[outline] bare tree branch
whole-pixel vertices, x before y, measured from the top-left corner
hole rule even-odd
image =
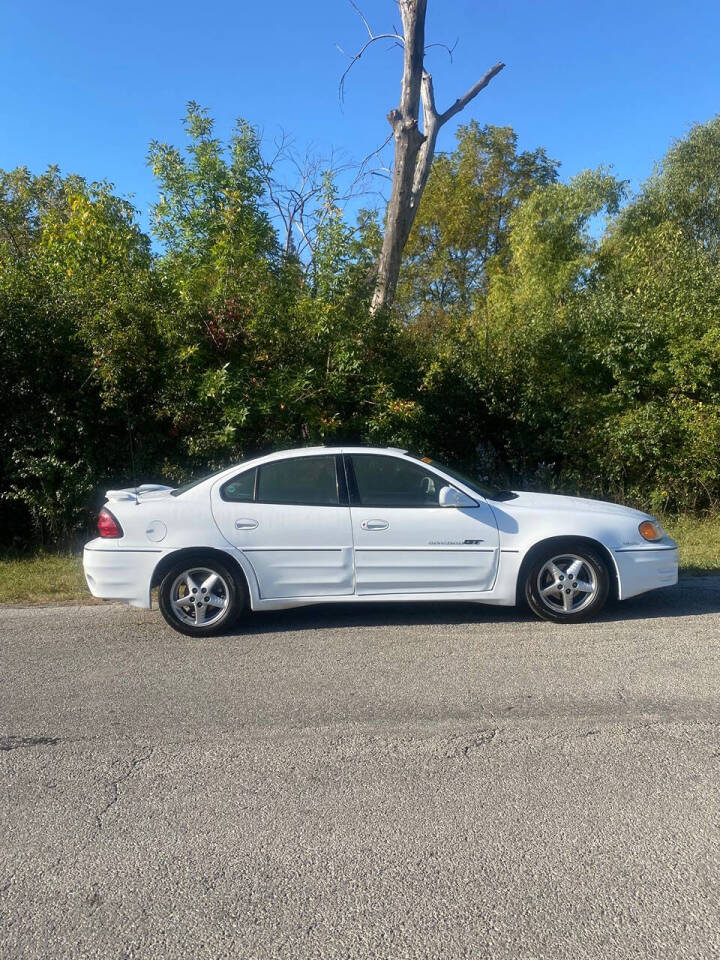
[[[436,108],[434,89],[432,77],[427,71],[423,71],[421,90],[423,109],[423,125],[425,139],[419,151],[413,179],[411,207],[416,213],[428,177],[434,156],[437,139],[442,124]]]
[[[350,6],[353,8],[364,24],[368,33],[371,38],[373,37],[373,32],[366,18],[358,6],[353,0],[349,0]],[[399,33],[396,29],[394,33]]]
[[[433,123],[439,121],[439,117],[436,109],[434,89],[432,75],[428,72],[424,70],[422,75],[421,92],[423,107],[423,118],[426,131],[428,123]]]
[[[365,174],[365,171],[368,164],[374,157],[378,157],[393,138],[393,132],[391,131],[381,145],[375,150],[366,156],[361,162],[358,167],[358,173],[355,179],[354,183],[358,183]],[[372,174],[374,171],[370,171]]]
[[[369,38],[355,54],[349,54],[336,43],[336,48],[345,56],[350,59],[350,63],[341,76],[338,93],[340,102],[344,103],[344,89],[347,76],[353,67],[361,58],[368,48],[379,40],[390,39],[394,41],[393,46],[404,46],[404,36],[393,26],[393,32],[377,34],[374,33],[367,19],[360,9],[355,0],[348,0],[351,6],[363,22]]]
[[[318,233],[333,211],[324,202],[329,179],[335,183],[350,172],[356,172],[357,165],[338,157],[335,153],[325,156],[314,153],[311,145],[303,153],[299,153],[292,138],[283,132],[274,142],[274,150],[264,166],[263,176],[266,192],[266,203],[270,210],[270,215],[282,236],[285,256],[295,256],[307,271],[312,269]],[[366,189],[361,175],[356,175],[348,184],[340,189],[336,198],[337,206],[343,208],[359,196],[375,192]]]
[[[340,47],[336,45],[338,50],[350,59],[350,63],[342,75],[339,84],[339,98],[341,103],[344,102],[344,89],[347,76],[353,67],[361,58],[368,48],[377,41],[385,39],[392,39],[396,41],[394,45],[401,46],[403,42],[402,36],[394,33],[382,33],[384,34],[373,35],[365,42],[358,52],[352,55],[348,54]]]
[[[434,42],[426,45],[425,50],[426,54],[429,49],[437,47],[444,49],[448,54],[450,62],[453,63],[453,54],[459,42],[459,38],[458,37],[452,46],[441,42]]]
[[[492,80],[496,76],[501,72],[505,65],[503,62],[498,62],[484,74],[485,75],[461,97],[457,99],[453,105],[440,116],[441,127],[452,117],[463,110]]]

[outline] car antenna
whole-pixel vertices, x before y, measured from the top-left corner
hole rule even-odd
[[[135,467],[134,448],[132,429],[128,406],[126,401],[126,418],[129,441],[129,447],[131,466],[131,474],[133,479],[134,491],[137,499],[138,491],[138,487],[137,476]]]

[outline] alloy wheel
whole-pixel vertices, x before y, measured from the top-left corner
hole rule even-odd
[[[179,574],[173,582],[170,592],[170,605],[176,617],[184,624],[199,627],[208,627],[218,622],[225,616],[230,602],[230,591],[224,577],[212,569],[203,567],[194,567]]]
[[[541,567],[537,577],[537,592],[541,603],[553,613],[560,616],[576,614],[591,605],[597,596],[599,587],[598,578],[592,565],[584,558],[576,554],[568,553],[552,557]]]

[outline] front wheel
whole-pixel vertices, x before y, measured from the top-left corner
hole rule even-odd
[[[195,637],[212,636],[230,628],[240,615],[245,603],[244,595],[230,569],[215,558],[187,558],[170,569],[162,580],[159,590],[159,607],[166,622],[175,630],[186,635]]]
[[[525,583],[525,596],[529,606],[538,617],[558,623],[574,623],[589,619],[597,615],[605,603],[609,592],[610,580],[607,566],[598,554],[586,546],[568,544],[566,551],[556,546],[543,552],[536,557],[527,572]]]

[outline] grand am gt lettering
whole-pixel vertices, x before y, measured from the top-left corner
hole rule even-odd
[[[92,595],[150,608],[152,588],[158,587],[160,611],[172,628],[195,637],[228,630],[246,610],[279,609],[323,602],[463,600],[501,605],[525,602],[541,618],[570,624],[597,615],[610,595],[620,600],[677,582],[677,546],[653,517],[630,508],[588,499],[491,489],[434,461],[392,448],[324,447],[284,451],[247,461],[183,488],[149,485],[109,492],[98,523],[100,536],[85,545],[84,570]]]

